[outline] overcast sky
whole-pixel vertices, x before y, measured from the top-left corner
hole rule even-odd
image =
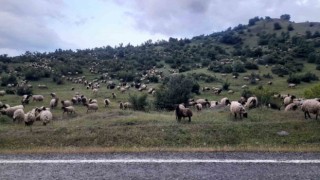
[[[80,49],[100,47],[109,45],[113,47],[121,43],[126,44],[138,45],[150,39],[155,41],[172,37],[179,38],[190,37],[224,30],[229,27],[233,27],[239,24],[247,24],[249,19],[256,16],[262,17],[269,16],[273,18],[278,18],[283,14],[291,14],[291,20],[297,22],[312,21],[316,21],[320,22],[320,0],[89,0],[0,0],[0,54],[18,55],[28,51],[48,52],[59,48],[64,49]]]

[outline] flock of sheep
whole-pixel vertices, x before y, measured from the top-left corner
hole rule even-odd
[[[175,112],[177,121],[180,122],[181,118],[188,117],[190,122],[193,114],[191,109],[185,107],[195,107],[196,111],[200,111],[206,107],[215,110],[228,108],[236,120],[238,115],[240,119],[248,117],[248,110],[260,106],[259,102],[257,97],[253,96],[246,99],[245,97],[241,97],[238,101],[231,101],[226,97],[222,98],[219,102],[217,101],[210,101],[207,99],[200,99],[196,100],[192,99],[189,100],[188,104],[180,104],[176,106]],[[280,110],[283,105],[285,112],[290,111],[294,111],[300,108],[304,114],[305,119],[309,118],[311,119],[310,113],[315,114],[317,119],[320,112],[320,98],[311,99],[307,99],[297,98],[293,95],[288,94],[284,95],[277,94],[272,98],[278,98],[283,101],[282,106],[274,103],[266,103],[265,106],[272,109]]]

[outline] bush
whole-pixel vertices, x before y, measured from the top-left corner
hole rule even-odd
[[[17,84],[17,80],[16,76],[12,75],[4,75],[1,79],[1,86],[7,86],[9,84]]]
[[[289,75],[288,79],[287,80],[288,83],[300,84],[301,80],[301,78],[299,76],[295,75]]]
[[[223,90],[229,90],[230,83],[226,80],[223,84],[222,87]]]
[[[263,104],[270,103],[272,99],[270,98],[276,93],[270,90],[271,89],[260,87],[262,88],[256,88],[253,93],[254,93],[254,95],[258,98],[259,102],[259,104]]]
[[[243,63],[239,61],[235,61],[233,64],[233,72],[236,72],[241,73],[246,72],[243,64],[241,64]]]
[[[246,99],[252,96],[253,94],[253,92],[249,90],[246,89],[242,91],[241,96],[246,98]]]
[[[64,84],[64,82],[62,76],[58,75],[54,75],[52,78],[53,82],[54,82],[58,85],[60,85]]]
[[[15,94],[16,93],[15,89],[9,88],[11,89],[7,89],[5,90],[6,94]]]
[[[271,70],[272,72],[273,73],[280,76],[281,74],[281,76],[286,75],[290,74],[289,73],[289,70],[285,67],[282,65],[275,65],[274,68],[273,66]]]
[[[278,30],[282,29],[281,25],[277,22],[275,22],[274,25],[274,30]]]
[[[146,111],[148,105],[147,98],[147,94],[140,95],[140,96],[135,94],[133,95],[129,95],[129,101],[132,105],[133,110],[142,111]]]
[[[287,27],[288,32],[289,31],[293,31],[294,29],[292,25],[293,24],[289,24]]]
[[[164,81],[164,83],[159,89],[156,93],[155,101],[154,102],[156,109],[162,109],[173,110],[175,106],[176,105],[182,103],[188,103],[188,99],[191,98],[192,92],[199,89],[199,87],[193,78],[185,76],[186,75],[173,75],[171,76],[170,76],[168,82]]]
[[[33,94],[32,89],[33,88],[30,88],[26,85],[22,86],[17,87],[17,90],[16,88],[17,95],[21,96],[27,94]]]
[[[304,91],[304,97],[309,99],[310,98],[316,98],[320,97],[320,84],[317,85],[311,88]]]
[[[309,72],[308,72],[302,75],[301,76],[301,81],[306,82],[316,81],[320,79],[314,74]]]
[[[244,65],[245,68],[249,70],[258,70],[259,69],[258,65],[252,62],[246,62]]]

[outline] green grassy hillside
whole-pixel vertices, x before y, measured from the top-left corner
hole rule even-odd
[[[55,92],[60,100],[69,100],[77,93],[98,100],[99,108],[98,112],[86,113],[86,106],[75,104],[76,114],[62,114],[61,105],[51,110],[54,117],[52,122],[45,127],[38,121],[32,126],[33,132],[22,123],[13,123],[11,118],[0,114],[0,152],[19,151],[23,152],[72,151],[92,151],[177,150],[196,150],[287,151],[319,151],[320,138],[319,133],[319,120],[305,120],[301,110],[286,112],[269,109],[262,104],[259,108],[248,110],[249,118],[242,120],[234,120],[227,107],[219,110],[205,109],[199,113],[192,106],[193,118],[191,124],[186,121],[176,122],[174,112],[163,109],[157,109],[154,103],[158,97],[132,87],[122,94],[117,88],[107,89],[108,81],[112,81],[117,85],[121,83],[139,83],[146,84],[148,89],[153,88],[160,93],[173,73],[184,74],[199,85],[201,93],[191,93],[189,98],[204,98],[210,101],[219,101],[224,97],[237,101],[245,92],[258,93],[269,96],[267,100],[281,104],[281,100],[272,98],[273,94],[292,94],[299,98],[306,98],[304,92],[318,84],[320,64],[320,23],[312,22],[297,23],[282,19],[272,19],[256,18],[254,24],[242,25],[220,32],[195,37],[191,39],[179,39],[171,38],[167,41],[148,41],[139,46],[123,45],[114,48],[109,46],[75,51],[58,49],[54,52],[44,53],[29,52],[17,57],[0,56],[1,82],[0,90],[8,92],[0,98],[1,102],[12,106],[20,104],[22,98],[18,91],[22,81],[28,80],[27,84],[32,85],[32,94],[40,94],[46,96],[43,102],[31,102],[24,107],[25,113],[36,107],[44,106],[49,107],[50,93]],[[120,110],[119,103],[128,101],[130,96],[147,94],[148,105],[146,111]],[[67,79],[77,79],[81,77],[91,83],[99,83],[100,87],[96,95],[82,83],[76,83]],[[213,93],[213,90],[202,91],[203,87],[214,87],[223,88],[224,84],[229,84],[228,89],[224,89],[219,95]],[[108,97],[112,102],[108,107],[104,107],[103,100]],[[276,133],[282,131],[288,132],[289,136],[281,136]],[[39,84],[47,85],[48,89],[38,89]],[[289,83],[297,84],[295,88],[288,88]],[[117,98],[113,99],[110,93],[117,93]],[[275,23],[280,25],[281,29],[275,29]],[[287,29],[290,23],[293,29]],[[176,86],[184,86],[178,82]],[[249,81],[243,78],[249,76]],[[273,85],[267,85],[270,80]],[[249,88],[243,89],[243,84]],[[233,90],[233,95],[227,92]],[[313,97],[319,97],[317,93]]]

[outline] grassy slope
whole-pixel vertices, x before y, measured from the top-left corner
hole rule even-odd
[[[44,79],[39,82],[33,82],[34,87],[38,84],[47,84],[50,90],[41,90],[34,88],[34,94],[41,94],[46,97],[44,102],[40,103],[33,102],[25,107],[26,111],[38,106],[48,106],[50,99],[50,92],[56,92],[61,100],[71,98],[74,94],[70,87],[75,87],[76,91],[89,97],[98,99],[100,106],[99,112],[86,114],[86,108],[82,106],[76,106],[77,115],[62,115],[62,111],[58,109],[52,110],[54,115],[54,122],[45,127],[39,122],[34,123],[33,132],[21,124],[13,124],[10,119],[4,116],[0,116],[0,152],[20,151],[25,152],[40,152],[61,151],[65,152],[88,151],[120,151],[163,150],[177,150],[196,151],[207,150],[230,151],[237,150],[248,151],[253,150],[274,151],[320,151],[320,131],[319,121],[311,120],[305,121],[301,111],[286,113],[282,111],[275,111],[263,108],[250,110],[248,119],[241,121],[234,121],[227,109],[223,111],[216,111],[206,110],[199,112],[194,111],[194,116],[191,124],[184,122],[180,124],[176,123],[173,112],[156,112],[152,111],[147,113],[130,111],[121,111],[118,107],[118,102],[127,100],[130,93],[141,93],[132,88],[124,94],[120,94],[117,90],[108,90],[105,85],[100,89],[98,95],[94,96],[90,90],[85,89],[82,85],[67,83],[61,86],[57,86],[51,82],[51,79]],[[217,77],[221,82],[207,83],[199,82],[201,86],[216,87],[221,87],[223,81],[227,80],[231,83],[230,88],[236,92],[231,95],[224,91],[219,97],[210,92],[205,92],[194,98],[207,98],[211,100],[219,100],[225,96],[237,101],[242,91],[240,86],[247,84],[251,90],[260,85],[266,86],[268,79],[264,79],[256,85],[251,85],[242,78],[254,72],[261,75],[271,73],[271,67],[260,66],[258,71],[249,71],[240,75],[239,79],[233,79],[229,73],[226,77],[210,72],[205,68],[192,70],[188,72],[206,73]],[[276,92],[294,94],[302,98],[304,90],[311,87],[316,83],[302,83],[293,89],[287,89],[286,77],[278,77],[274,74],[273,85],[267,87]],[[268,23],[264,26],[259,25],[259,21],[257,25],[250,30],[253,36],[245,35],[247,39],[245,43],[256,47],[256,32],[273,30],[273,22]],[[309,23],[294,24],[295,31],[291,32],[304,34],[306,28],[313,32],[318,28],[319,24],[309,28]],[[13,95],[7,95],[0,98],[2,102],[12,105],[20,104],[20,97]],[[115,92],[119,95],[117,99],[112,99],[111,106],[106,109],[101,106],[104,98],[111,98],[111,92]],[[316,71],[314,64],[305,63],[303,72],[312,72],[320,77],[320,71]],[[283,130],[290,132],[290,136],[277,136],[277,132]],[[283,31],[287,29],[287,22],[282,22]],[[86,72],[85,74],[88,79],[96,78]],[[149,87],[158,86],[150,83]],[[154,99],[150,95],[149,100]]]
[[[46,97],[43,103],[33,102],[25,107],[26,111],[36,106],[48,105],[50,100],[49,92],[56,92],[61,99],[70,99],[74,93],[70,87],[75,87],[76,91],[98,100],[101,107],[97,113],[86,114],[86,108],[82,106],[76,106],[77,115],[62,115],[62,111],[58,109],[53,110],[55,121],[44,128],[40,122],[36,122],[31,133],[23,124],[12,124],[8,117],[0,116],[0,150],[4,152],[9,150],[35,149],[35,151],[52,149],[68,148],[74,150],[80,148],[104,148],[118,150],[129,150],[133,148],[152,149],[164,148],[172,150],[176,148],[181,148],[187,150],[197,149],[218,150],[282,150],[287,151],[291,149],[300,150],[319,150],[320,136],[320,129],[319,122],[314,120],[305,121],[301,111],[288,113],[275,111],[263,108],[249,111],[249,119],[235,122],[229,113],[228,109],[221,111],[206,110],[202,112],[194,112],[192,124],[184,123],[180,124],[176,123],[173,112],[151,112],[147,113],[130,111],[122,111],[118,109],[118,102],[127,100],[129,93],[141,93],[133,88],[124,94],[114,90],[118,95],[117,99],[112,101],[111,106],[106,109],[102,107],[103,98],[111,96],[111,91],[104,86],[99,90],[99,94],[95,96],[81,85],[73,84],[68,84],[57,86],[53,84],[48,79],[33,84],[35,85],[44,83],[49,86],[49,90],[40,90],[35,87],[34,94],[42,94]],[[230,74],[226,77],[231,84],[231,89],[235,90],[235,94],[229,95],[224,91],[221,96],[216,96],[211,92],[206,92],[194,98],[204,97],[213,100],[218,100],[225,96],[229,97],[233,100],[238,99],[241,93],[240,86],[246,83],[241,77],[252,72],[246,72],[237,80],[232,79]],[[303,90],[313,85],[311,84],[303,83],[294,89],[287,89],[286,78],[274,78],[274,84],[271,89],[279,92],[296,94],[302,96]],[[11,104],[19,104],[20,98],[14,95],[2,96],[0,101]],[[314,68],[313,64],[306,64],[304,71],[311,71],[320,75]],[[202,72],[210,74],[222,79],[221,74],[215,74],[204,69],[199,69],[195,72]],[[288,131],[291,135],[284,137],[280,137],[276,133],[282,130]],[[262,67],[257,72],[263,74],[269,72],[270,68]],[[221,86],[221,83],[201,83],[201,85],[212,86]],[[266,84],[267,80],[263,80],[260,84]],[[149,101],[154,97],[149,96]]]

